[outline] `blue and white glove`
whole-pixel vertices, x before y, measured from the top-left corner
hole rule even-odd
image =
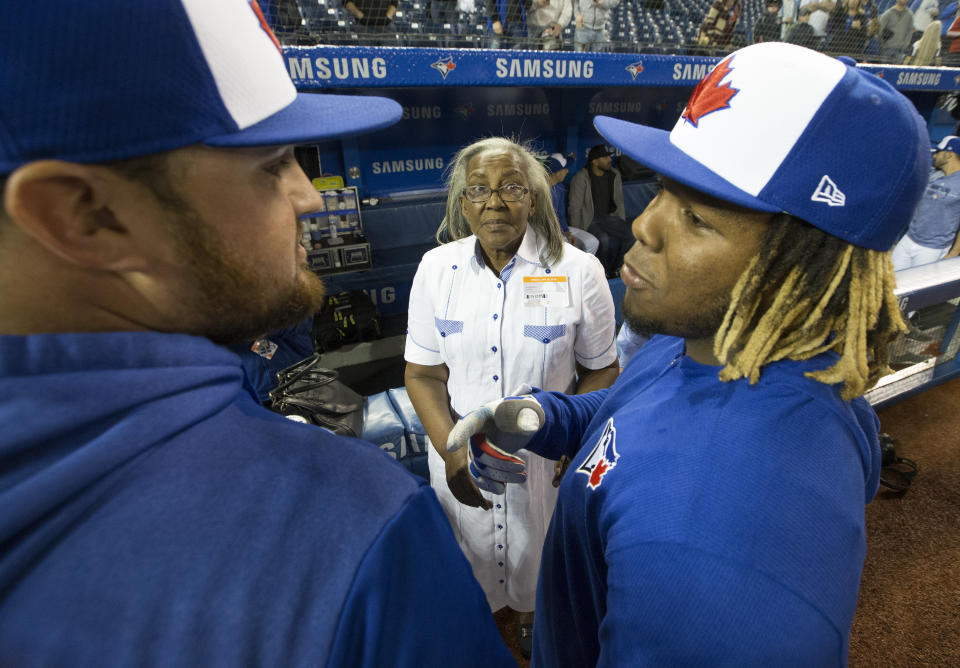
[[[524,395],[492,401],[466,415],[455,425],[448,438],[446,451],[454,452],[468,445],[469,470],[478,487],[494,494],[504,494],[506,483],[522,483],[526,481],[525,462],[512,454],[525,447],[533,435],[542,427],[545,418],[542,407],[532,396]]]

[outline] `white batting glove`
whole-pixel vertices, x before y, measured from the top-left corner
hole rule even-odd
[[[467,414],[455,425],[448,438],[446,451],[454,452],[468,445],[469,470],[478,487],[495,494],[504,494],[506,483],[522,483],[526,481],[525,462],[512,454],[524,447],[543,424],[545,419],[542,407],[532,396],[524,395],[495,400]]]

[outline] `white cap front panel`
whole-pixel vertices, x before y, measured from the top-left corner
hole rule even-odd
[[[772,177],[827,97],[846,72],[846,65],[836,60],[823,58],[822,54],[801,49],[783,49],[781,44],[757,44],[751,50],[736,53],[720,62],[709,76],[696,89],[670,135],[671,143],[688,155],[745,192],[756,196]],[[776,67],[743,67],[747,58],[774,60]],[[772,102],[779,110],[774,123],[770,121],[769,106]]]

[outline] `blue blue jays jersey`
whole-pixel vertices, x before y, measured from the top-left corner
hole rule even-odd
[[[314,354],[314,349],[311,337],[312,318],[308,318],[297,325],[274,332],[256,341],[227,346],[240,356],[248,385],[254,389],[262,403],[269,401],[269,392],[277,386],[278,382],[277,374],[284,369]]]
[[[568,433],[582,443],[564,479],[542,557],[534,635],[535,666],[708,665],[844,666],[865,550],[864,507],[877,490],[880,465],[876,414],[864,400],[842,401],[836,388],[805,378],[803,373],[829,365],[837,358],[825,355],[805,363],[781,362],[766,367],[758,383],[718,381],[718,367],[700,365],[684,355],[683,340],[658,336],[641,348],[615,384],[607,390],[580,396],[538,393],[548,421],[528,448],[553,458],[577,448]]]
[[[240,357],[202,338],[142,332],[136,333],[0,336],[0,597],[0,666],[447,666],[516,666],[496,628],[489,608],[432,490],[371,444],[292,422],[262,407],[244,383]]]

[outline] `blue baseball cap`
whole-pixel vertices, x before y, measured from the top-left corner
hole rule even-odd
[[[383,128],[399,120],[403,109],[394,101],[380,97],[298,93],[291,82],[279,42],[271,32],[255,0],[95,0],[91,2],[47,0],[39,14],[34,3],[9,3],[3,10],[4,36],[0,43],[0,175],[32,160],[57,159],[86,163],[111,161],[165,151],[197,143],[224,148],[312,143]]]
[[[671,132],[598,115],[593,122],[602,136],[628,156],[674,180],[728,202],[758,211],[786,212],[852,244],[881,251],[889,250],[907,227],[926,186],[931,162],[926,125],[910,101],[884,80],[824,54],[787,43],[769,42],[748,46],[725,57],[697,86]]]
[[[555,173],[567,167],[567,160],[561,153],[554,153],[548,156],[544,162],[544,166],[547,172],[551,174]]]
[[[960,137],[951,135],[945,137],[931,149],[932,152],[947,151],[960,155]]]

